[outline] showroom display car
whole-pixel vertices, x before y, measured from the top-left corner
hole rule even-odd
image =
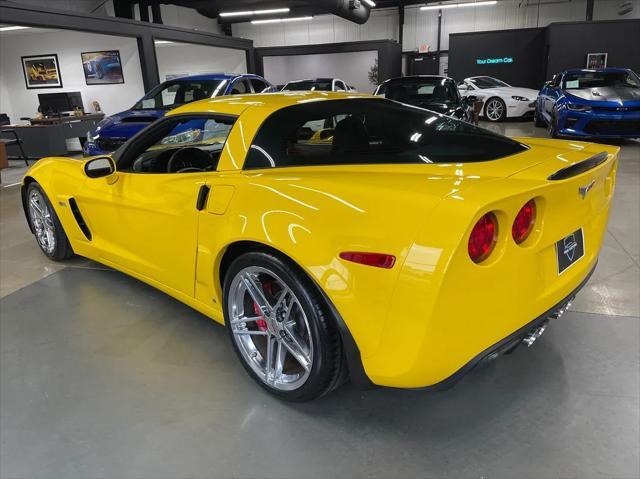
[[[540,336],[550,318],[560,317],[595,267],[604,236],[614,187],[619,147],[535,138],[511,139],[438,113],[377,97],[349,93],[301,92],[203,100],[175,109],[132,138],[112,155],[78,159],[57,157],[41,159],[26,172],[22,185],[22,197],[28,224],[45,256],[59,261],[78,254],[127,273],[163,291],[226,326],[234,351],[250,376],[273,395],[292,401],[310,400],[329,392],[349,377],[358,385],[437,389],[449,387],[475,366]]]
[[[454,81],[448,77],[432,75],[417,75],[389,79],[380,84],[375,90],[374,95],[416,106],[457,118],[468,122],[472,122],[472,109],[471,104],[475,101],[474,97],[463,98],[460,93]]]
[[[308,79],[291,81],[287,83],[282,87],[281,91],[320,91],[341,92],[356,91],[352,87],[342,80],[338,78],[318,78],[314,79]]]
[[[104,154],[114,151],[135,134],[174,108],[193,101],[227,95],[237,94],[262,93],[275,91],[275,87],[262,77],[251,74],[225,74],[206,74],[182,77],[168,80],[155,87],[135,104],[131,109],[112,115],[104,119],[87,133],[87,140],[83,146],[83,152],[85,156]]]
[[[496,78],[485,76],[477,76],[464,79],[458,86],[460,92],[463,97],[473,96],[482,101],[481,115],[488,121],[496,122],[503,121],[509,118],[522,118],[533,114],[538,91],[533,89],[516,87],[510,85]]]
[[[567,70],[554,75],[552,80],[546,83],[540,91],[535,106],[535,124],[539,127],[547,126],[552,137],[565,136],[589,138],[640,138],[640,77],[630,69],[618,68],[607,68],[598,70],[576,69]]]

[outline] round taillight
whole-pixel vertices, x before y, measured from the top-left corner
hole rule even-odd
[[[528,238],[532,231],[534,226],[536,214],[536,206],[534,200],[530,200],[521,208],[516,217],[512,226],[512,237],[517,244],[521,244]]]
[[[472,229],[469,239],[468,246],[468,252],[470,257],[475,263],[479,263],[486,259],[492,252],[497,241],[498,225],[495,214],[490,212],[481,217]]]

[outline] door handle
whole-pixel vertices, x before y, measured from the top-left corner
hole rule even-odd
[[[198,211],[202,211],[206,207],[208,196],[210,189],[209,185],[204,184],[200,187],[199,191],[196,204],[196,208]]]

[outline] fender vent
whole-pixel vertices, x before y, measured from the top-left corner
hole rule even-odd
[[[607,153],[603,151],[594,156],[575,164],[557,171],[548,177],[548,180],[564,180],[576,176],[596,167],[606,161],[608,157]]]
[[[75,219],[79,227],[87,239],[87,240],[92,241],[92,236],[91,232],[86,224],[82,215],[78,207],[76,200],[73,198],[69,198],[68,203],[69,201],[70,208]]]

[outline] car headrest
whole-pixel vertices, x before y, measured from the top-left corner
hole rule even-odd
[[[366,152],[370,149],[368,133],[364,124],[358,117],[352,116],[348,116],[337,123],[333,136],[332,152],[337,153]]]

